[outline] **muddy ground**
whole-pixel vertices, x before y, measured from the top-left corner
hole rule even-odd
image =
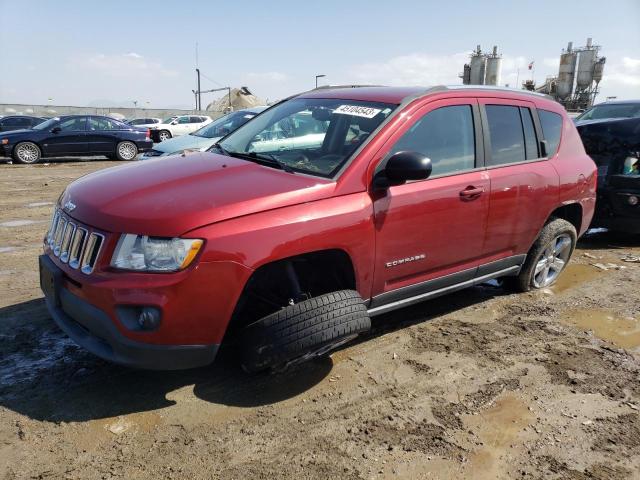
[[[108,364],[79,349],[54,326],[45,309],[38,285],[37,257],[53,203],[67,183],[88,172],[113,166],[118,162],[71,162],[32,166],[0,165],[0,479],[60,478],[319,479],[513,479],[640,479],[640,263],[622,261],[625,255],[640,255],[640,240],[593,232],[582,240],[559,284],[543,292],[514,295],[495,285],[477,287],[375,319],[372,334],[322,360],[281,376],[248,376],[239,369],[232,352],[224,352],[215,365],[197,370],[171,373],[136,371]]]

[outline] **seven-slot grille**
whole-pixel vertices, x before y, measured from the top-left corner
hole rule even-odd
[[[79,268],[82,273],[87,274],[92,273],[97,262],[100,251],[105,239],[102,234],[92,231],[87,227],[80,224],[65,214],[60,209],[56,207],[54,212],[49,230],[46,237],[46,241],[54,255],[59,258],[61,262],[68,263],[71,268],[75,269]]]

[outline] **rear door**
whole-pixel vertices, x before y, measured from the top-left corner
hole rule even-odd
[[[49,135],[42,143],[43,153],[49,156],[72,155],[82,155],[88,152],[86,132],[87,117],[81,116],[63,119],[54,127]]]
[[[10,131],[23,129],[27,129],[31,128],[31,120],[26,117],[10,117],[0,121],[0,131]]]
[[[120,123],[105,117],[93,117],[89,117],[87,137],[88,143],[88,149],[91,154],[100,155],[114,153],[117,144],[120,140],[121,131],[122,127]]]
[[[376,232],[376,258],[372,304],[373,308],[394,302],[404,302],[409,298],[473,279],[482,256],[489,202],[489,179],[483,168],[482,134],[477,100],[455,98],[428,103],[404,126],[387,141],[381,164],[393,153],[405,150],[418,152],[430,158],[433,165],[432,175],[428,179],[391,187],[381,194],[374,194],[374,209]]]
[[[540,153],[540,142],[541,138],[536,109],[534,104],[524,101],[490,98],[479,98],[484,127],[485,161],[491,184],[489,203],[489,213],[483,255],[490,259],[501,259],[518,256],[522,261],[537,236],[553,206],[557,204],[558,194],[558,176],[552,165]]]

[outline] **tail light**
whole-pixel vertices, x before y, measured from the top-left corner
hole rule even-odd
[[[149,139],[150,137],[150,130],[148,127],[146,133],[146,138]]]

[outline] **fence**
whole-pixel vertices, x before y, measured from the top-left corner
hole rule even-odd
[[[0,116],[15,115],[29,115],[50,117],[63,115],[80,114],[108,115],[114,113],[122,115],[127,119],[148,117],[153,118],[167,118],[173,115],[184,115],[188,114],[207,115],[214,119],[222,116],[223,112],[173,109],[136,108],[120,107],[89,107],[50,105],[20,104],[4,104],[0,103]]]

